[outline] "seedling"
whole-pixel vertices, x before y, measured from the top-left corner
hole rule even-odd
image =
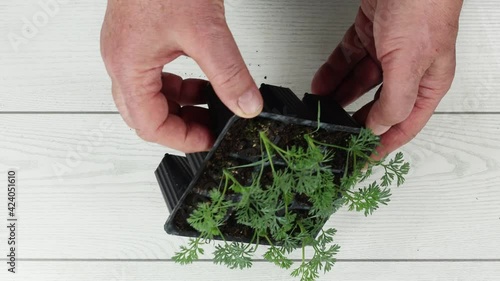
[[[303,281],[312,281],[318,278],[320,273],[330,271],[336,262],[335,257],[341,247],[334,242],[335,228],[322,229],[325,222],[340,208],[344,206],[351,211],[363,212],[365,216],[370,215],[382,205],[386,205],[390,200],[391,191],[390,187],[394,181],[397,186],[402,185],[409,170],[409,164],[404,162],[402,153],[398,153],[389,161],[374,161],[371,157],[379,144],[379,138],[366,129],[361,129],[360,134],[353,134],[345,146],[319,141],[320,126],[315,130],[302,134],[304,146],[280,147],[272,141],[265,130],[258,132],[260,155],[256,160],[248,164],[224,167],[220,176],[220,183],[209,192],[209,199],[198,204],[188,217],[188,224],[199,233],[198,237],[190,239],[188,245],[182,246],[172,259],[181,264],[188,264],[197,260],[204,252],[203,246],[212,243],[216,244],[213,256],[214,263],[225,265],[232,269],[242,269],[251,267],[255,252],[262,243],[267,249],[263,258],[281,268],[290,269],[293,265],[290,255],[296,250],[302,251],[302,258],[299,266],[291,270],[291,275]],[[235,217],[237,224],[248,227],[252,230],[250,243],[245,243],[227,240],[222,230],[228,221],[229,216]],[[382,177],[359,189],[358,184],[368,180],[377,166],[383,171]],[[339,153],[346,154],[343,172],[339,174],[335,169],[335,155]],[[246,183],[238,179],[239,174],[252,169],[251,180]],[[306,247],[311,247],[314,253],[310,256],[306,255]],[[306,202],[308,207],[302,208],[300,202]]]

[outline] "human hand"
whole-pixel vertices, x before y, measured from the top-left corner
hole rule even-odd
[[[369,103],[354,114],[355,118],[381,137],[381,145],[378,149],[377,158],[381,158],[413,139],[421,130],[431,117],[438,104],[450,88],[455,72],[455,47],[458,30],[459,17],[463,1],[459,0],[425,0],[421,1],[407,0],[362,0],[361,6],[353,26],[349,29],[341,42],[326,62],[317,72],[312,83],[313,94],[330,95],[343,106],[348,105],[373,88],[383,82],[373,101]]]
[[[219,97],[227,107],[242,117],[253,117],[259,114],[262,108],[261,95],[246,66],[225,20],[223,0],[169,0],[131,1],[109,0],[101,34],[101,52],[108,72],[111,78],[113,98],[124,120],[144,140],[154,142],[186,152],[193,152],[207,150],[213,145],[213,138],[208,126],[208,110],[192,105],[204,103],[204,97],[200,94],[206,82],[199,79],[184,79],[173,74],[161,72],[164,66],[181,55],[187,55],[194,59],[209,79]]]

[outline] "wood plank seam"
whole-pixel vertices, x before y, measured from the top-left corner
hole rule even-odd
[[[336,262],[356,263],[371,262],[387,262],[385,263],[401,262],[414,263],[412,262],[439,263],[464,263],[477,262],[500,263],[500,259],[337,259]],[[175,262],[171,259],[76,259],[72,258],[64,259],[66,258],[52,259],[27,258],[23,259],[21,258],[17,261],[28,262],[65,262],[69,261],[76,262]],[[195,262],[213,262],[213,259],[200,259]],[[253,259],[252,262],[270,262],[264,259]],[[302,259],[291,259],[291,261],[296,262],[302,262]],[[2,258],[0,261],[7,261],[7,259]]]

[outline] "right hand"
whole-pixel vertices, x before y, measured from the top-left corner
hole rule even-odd
[[[112,82],[113,97],[118,109],[126,123],[144,140],[157,143],[186,152],[196,152],[210,149],[214,140],[208,125],[208,110],[191,105],[203,103],[205,98],[200,94],[206,83],[203,79],[184,79],[173,74],[162,72],[163,67],[181,55],[186,55],[194,59],[208,78],[222,102],[237,115],[248,119],[258,115],[262,109],[262,99],[257,87],[246,66],[225,20],[223,0],[153,0],[147,1],[131,0],[127,1],[109,0],[101,34],[101,53]]]
[[[451,87],[455,72],[456,62],[456,44],[460,12],[464,1],[456,0],[423,1],[407,0],[363,0],[354,25],[348,31],[343,40],[316,74],[312,84],[313,92],[317,94],[330,95],[344,107],[352,102],[383,81],[383,86],[375,96],[374,100],[359,110],[354,117],[376,134],[381,136],[381,145],[377,149],[378,154],[373,158],[380,159],[413,139],[424,127],[433,114],[439,103]]]

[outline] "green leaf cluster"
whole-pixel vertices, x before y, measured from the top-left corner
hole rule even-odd
[[[196,260],[204,253],[202,246],[218,238],[224,242],[216,244],[213,254],[215,263],[225,265],[232,269],[243,269],[251,267],[254,255],[261,242],[268,245],[263,258],[283,269],[291,269],[293,265],[290,254],[296,250],[302,250],[302,260],[298,266],[291,271],[291,275],[303,281],[315,281],[321,272],[328,272],[333,268],[340,246],[334,243],[335,229],[321,229],[324,223],[342,206],[346,206],[348,210],[362,212],[367,216],[390,201],[390,186],[395,182],[398,186],[404,183],[405,176],[409,171],[409,164],[404,162],[402,153],[396,154],[395,158],[388,161],[374,161],[371,157],[379,143],[379,138],[366,129],[362,129],[360,134],[352,136],[345,147],[321,142],[314,139],[317,131],[303,135],[307,145],[303,147],[282,148],[273,143],[264,131],[259,133],[261,152],[260,160],[244,166],[224,168],[219,187],[210,192],[210,201],[199,204],[189,217],[188,222],[200,234],[198,238],[192,238],[187,246],[181,246],[180,251],[172,258],[178,263],[187,264]],[[234,216],[238,224],[246,226],[254,230],[251,243],[227,242],[221,229],[230,215]],[[252,167],[256,170],[251,184],[244,186],[233,174],[235,170]],[[335,153],[344,153],[346,160],[343,175],[333,174],[332,165]],[[359,183],[370,178],[375,167],[380,167],[384,172],[383,176],[364,187],[357,187]],[[294,206],[294,202],[306,198],[310,207],[308,211],[299,211]],[[311,256],[306,255],[307,246],[314,251]],[[234,201],[235,195],[240,199]]]

